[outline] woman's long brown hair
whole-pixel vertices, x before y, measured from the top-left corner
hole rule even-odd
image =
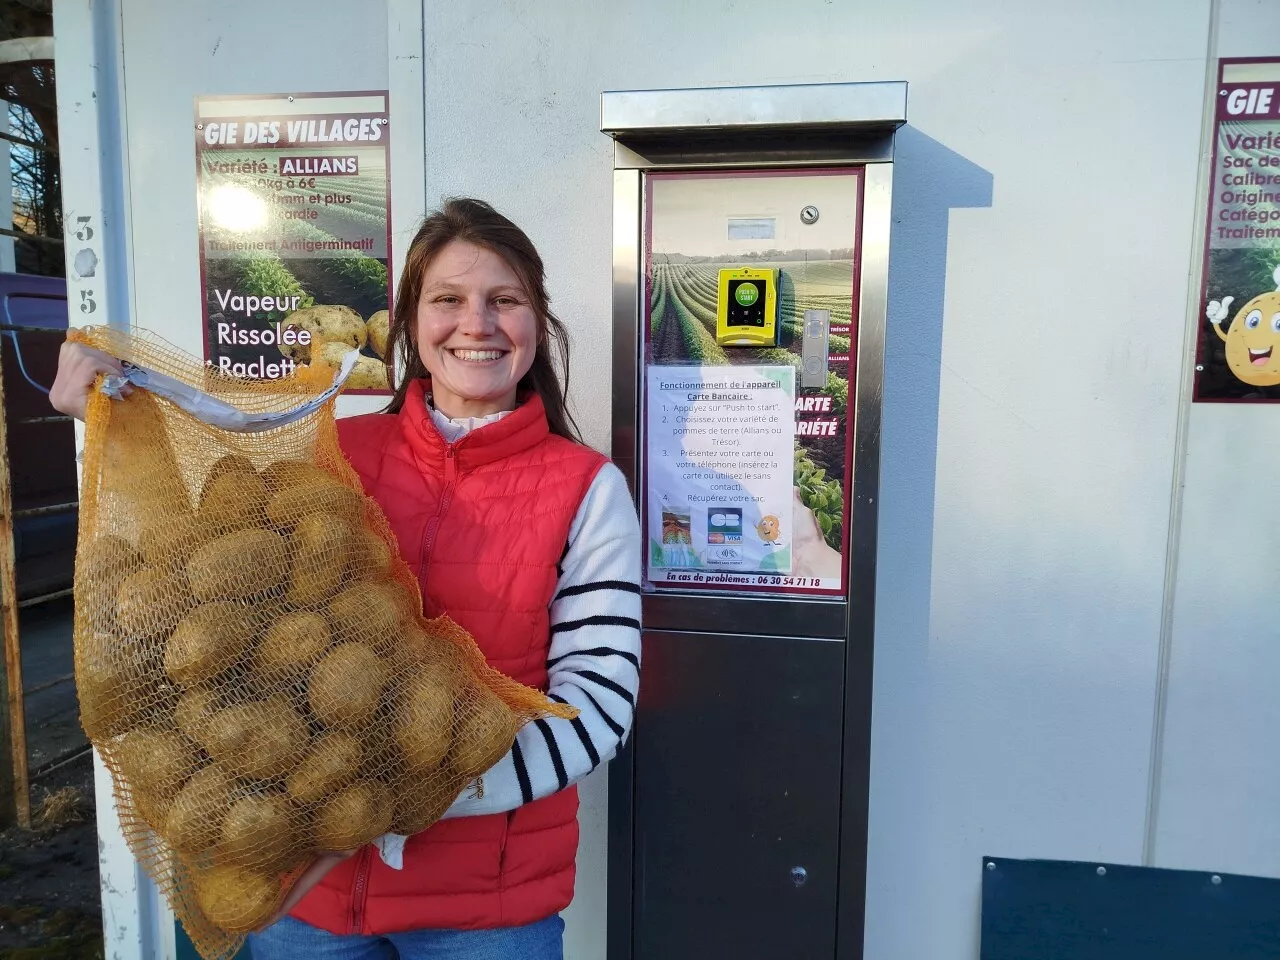
[[[542,400],[551,432],[577,442],[581,442],[577,427],[566,405],[569,369],[569,346],[567,328],[550,310],[543,262],[532,242],[522,230],[487,203],[469,198],[451,198],[438,210],[426,217],[411,243],[399,282],[390,327],[387,355],[388,382],[394,382],[394,361],[398,356],[404,374],[385,412],[399,412],[411,381],[428,375],[416,344],[417,310],[425,272],[432,261],[450,242],[461,241],[485,248],[500,256],[518,275],[538,320],[538,341],[532,366],[518,385],[521,390],[536,392]]]

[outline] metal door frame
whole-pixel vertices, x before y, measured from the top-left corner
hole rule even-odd
[[[645,173],[660,171],[845,166],[863,169],[855,399],[847,412],[853,441],[850,497],[846,509],[849,569],[847,599],[835,600],[734,597],[686,591],[644,595],[644,628],[695,630],[710,610],[749,603],[756,633],[788,633],[783,618],[795,619],[798,603],[815,639],[846,641],[836,951],[838,960],[860,960],[863,954],[881,414],[892,192],[894,133],[906,120],[907,83],[852,83],[709,89],[606,92],[601,101],[601,131],[614,138],[612,458],[626,477],[638,504],[643,436],[639,408],[643,358],[640,345]],[[609,960],[631,960],[634,930],[634,755],[628,743],[609,767],[608,886],[607,942]]]

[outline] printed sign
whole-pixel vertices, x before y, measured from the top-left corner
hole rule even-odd
[[[1205,258],[1197,353],[1194,399],[1198,401],[1234,401],[1273,402],[1280,399],[1280,59],[1220,60],[1216,100],[1213,159],[1206,229]]]
[[[346,392],[388,392],[385,358],[389,324],[389,185],[387,160],[390,135],[386,92],[197,98],[195,131],[206,361],[227,375],[257,379],[275,379],[292,373],[298,365],[322,362],[336,368],[345,353],[356,347],[361,351]]]
[[[847,589],[846,534],[849,474],[848,407],[855,359],[857,258],[861,180],[857,169],[820,169],[751,173],[654,173],[646,178],[648,222],[646,227],[645,398],[644,516],[647,580],[656,589],[718,589],[757,593],[839,595]],[[826,352],[804,376],[803,332],[806,310],[828,316]],[[718,319],[737,311],[777,330],[755,341],[739,334],[752,325],[734,327],[735,337],[718,337]],[[756,286],[722,280],[760,275],[770,277],[767,296]]]
[[[651,579],[698,584],[708,580],[707,571],[726,573],[790,573],[791,565],[792,501],[791,471],[793,458],[795,370],[792,366],[649,367],[647,381],[649,491],[648,518]],[[715,582],[732,582],[732,578],[714,577]]]

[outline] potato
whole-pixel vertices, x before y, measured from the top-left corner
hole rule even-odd
[[[434,769],[442,762],[452,742],[454,729],[454,701],[460,678],[452,663],[439,661],[405,681],[398,700],[394,732],[405,761],[412,770],[422,772]]]
[[[319,806],[315,815],[313,839],[316,847],[322,851],[337,852],[358,848],[387,832],[394,812],[392,799],[386,788],[375,781],[366,781],[348,787]]]
[[[161,818],[198,765],[198,757],[194,745],[177,731],[154,727],[140,727],[126,734],[109,747],[109,754],[114,760],[132,795],[150,808],[155,818]]]
[[[107,535],[78,542],[76,560],[76,579],[87,578],[98,580],[116,578],[121,580],[131,572],[142,566],[143,558],[127,540],[117,536]]]
[[[344,385],[347,390],[365,389],[386,391],[390,389],[387,370],[386,366],[383,361],[361,355]]]
[[[381,537],[369,530],[362,528],[353,534],[352,550],[345,573],[352,580],[375,580],[384,578],[389,571],[392,557],[391,549]]]
[[[228,863],[275,872],[285,870],[297,863],[302,855],[291,820],[292,811],[286,797],[280,794],[248,794],[232,802],[223,820],[215,856],[219,863]]]
[[[76,607],[88,612],[90,620],[97,629],[106,629],[116,616],[116,601],[119,589],[125,579],[143,567],[142,555],[128,541],[116,536],[103,536],[95,539],[82,541],[77,548],[74,578]]]
[[[165,798],[131,789],[129,796],[129,806],[122,805],[121,810],[127,810],[131,805],[133,813],[122,817],[122,828],[129,830],[123,825],[130,824],[136,830],[136,820],[140,818],[152,830],[157,832],[163,830],[166,824],[168,814],[173,802],[173,797]]]
[[[133,390],[129,395],[108,405],[107,441],[103,450],[100,492],[114,494],[133,504],[136,511],[159,515],[171,515],[189,512],[190,503],[185,483],[169,438],[163,407],[154,395],[144,390]]]
[[[76,645],[76,686],[81,714],[81,725],[94,741],[117,735],[141,724],[157,694],[155,676],[145,661],[137,658],[137,644],[125,644],[114,636],[93,632]]]
[[[309,705],[316,718],[329,727],[340,727],[358,724],[371,718],[378,707],[383,691],[389,680],[388,664],[366,646],[356,643],[342,643],[325,655],[310,674],[307,687]]]
[[[228,532],[248,528],[265,526],[265,508],[268,494],[264,482],[256,473],[228,472],[206,485],[198,513],[198,519],[210,529],[220,532]]]
[[[232,794],[235,784],[234,779],[216,764],[209,764],[195,773],[179,793],[168,810],[163,836],[175,850],[190,855],[197,855],[214,846],[222,835],[222,823],[232,802]]]
[[[379,359],[360,355],[344,384],[344,389],[350,390],[361,389],[388,390],[388,383],[385,363]],[[340,367],[346,354],[350,349],[347,345],[336,343],[326,343],[312,354],[315,358],[331,367],[336,372]]]
[[[469,684],[457,697],[457,716],[451,765],[460,775],[469,780],[486,772],[510,750],[518,729],[518,724],[512,711],[496,694],[480,684]]]
[[[405,836],[410,836],[423,831],[440,819],[456,799],[458,791],[450,790],[448,776],[434,775],[430,777],[412,776],[400,782],[395,792],[393,819],[388,831]]]
[[[255,598],[249,602],[237,604],[246,620],[254,637],[262,637],[279,620],[294,610],[286,603],[282,595],[277,591],[264,598]]]
[[[223,476],[237,474],[257,476],[257,471],[250,459],[242,454],[227,454],[214,463],[204,481],[199,502],[203,506],[212,485]]]
[[[328,365],[336,372],[340,367],[346,356],[353,349],[350,345],[337,342],[322,343],[319,347],[312,346],[311,366],[321,363]],[[372,359],[361,356],[359,359]],[[354,369],[351,376],[354,376]]]
[[[283,538],[268,530],[245,530],[221,536],[200,547],[192,554],[187,566],[187,577],[192,591],[197,598],[207,601],[222,599],[247,599],[279,586],[286,580],[289,570],[288,547]]]
[[[387,358],[387,350],[389,335],[389,314],[387,310],[380,310],[371,315],[366,322],[367,343],[378,357],[384,360]]]
[[[164,657],[165,671],[172,680],[188,688],[211,679],[234,665],[241,657],[253,639],[252,623],[244,609],[228,600],[200,604],[183,619],[167,642]]]
[[[280,344],[279,350],[287,356],[292,356],[298,363],[309,363],[314,349],[325,343],[340,343],[348,349],[363,347],[367,340],[367,332],[362,316],[350,307],[339,305],[317,305],[290,313],[285,323],[310,332],[310,344]]]
[[[270,627],[257,649],[255,662],[259,672],[265,675],[302,673],[310,669],[329,647],[331,640],[330,630],[324,618],[318,614],[306,611],[299,611],[284,615]]]
[[[355,737],[340,731],[333,731],[317,738],[310,753],[288,777],[287,786],[290,795],[299,803],[315,803],[332,794],[352,780],[359,771],[362,759],[362,745]]]
[[[302,518],[294,528],[290,538],[293,558],[287,598],[290,603],[301,606],[321,603],[333,595],[341,583],[354,543],[351,527],[346,518],[334,514],[314,513]]]
[[[117,594],[116,613],[116,627],[123,637],[144,643],[157,640],[172,631],[193,605],[191,595],[184,581],[161,568],[148,566],[124,579]]]
[[[216,536],[217,531],[194,513],[185,512],[177,514],[154,514],[143,518],[140,529],[139,548],[143,556],[149,564],[171,570],[181,570],[192,552]]]
[[[400,581],[387,579],[378,584],[396,608],[401,619],[400,631],[402,636],[405,632],[421,633],[416,622],[423,612],[421,590],[415,585],[408,588]]]
[[[274,494],[290,486],[307,484],[315,482],[333,481],[332,476],[323,470],[310,464],[299,461],[283,460],[274,462],[264,469],[260,476],[270,493]]]
[[[204,745],[207,738],[207,726],[210,718],[219,710],[223,708],[223,703],[217,693],[207,688],[197,688],[188,690],[182,694],[177,703],[174,716],[175,723],[179,730],[198,744]]]
[[[434,637],[415,623],[408,623],[402,638],[402,649],[407,661],[411,664],[413,669],[434,663],[444,652],[453,656],[447,641],[442,642],[440,638]]]
[[[283,902],[285,891],[279,878],[264,872],[231,865],[217,865],[210,868],[196,872],[194,878],[197,905],[208,921],[221,930],[231,933],[247,933],[260,927],[278,911]]]
[[[305,722],[284,697],[276,695],[225,708],[210,716],[205,726],[205,746],[210,755],[234,774],[264,780],[281,776],[294,767],[309,748],[309,740]]]
[[[267,505],[267,516],[272,526],[281,531],[291,531],[303,518],[315,514],[335,515],[354,522],[363,516],[364,502],[363,497],[355,491],[331,478],[290,485],[272,496]]]
[[[336,639],[361,643],[380,653],[385,653],[395,644],[400,635],[401,610],[391,584],[383,582],[360,582],[347,587],[330,601],[326,609],[326,615]]]

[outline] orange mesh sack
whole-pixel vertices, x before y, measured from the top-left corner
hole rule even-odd
[[[291,883],[318,852],[351,850],[387,833],[415,834],[439,819],[465,786],[507,753],[520,726],[539,716],[573,717],[573,711],[489,668],[473,639],[447,618],[424,620],[416,577],[398,555],[390,526],[338,449],[333,402],[343,373],[316,366],[279,381],[245,381],[224,375],[144,332],[89,327],[70,335],[128,363],[129,391],[95,389],[89,398],[75,588],[75,660],[83,727],[111,771],[125,837],[205,958],[231,958],[244,936],[276,913]]]

